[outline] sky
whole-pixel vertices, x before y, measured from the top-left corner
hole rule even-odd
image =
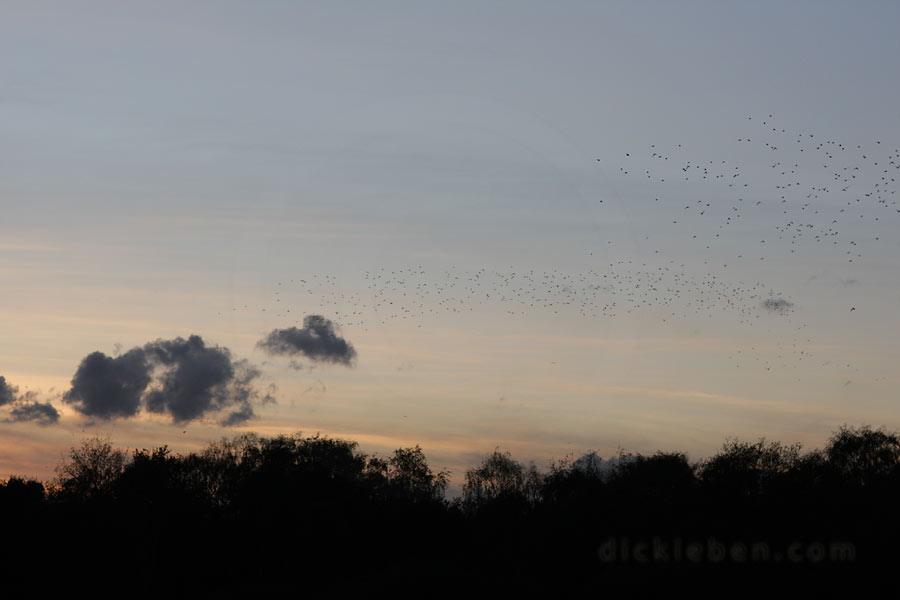
[[[728,437],[775,440],[818,448],[844,423],[900,428],[896,403],[900,289],[900,188],[899,39],[900,6],[891,2],[265,2],[16,2],[0,1],[0,310],[0,477],[17,474],[47,479],[69,448],[96,434],[128,449],[162,446],[185,453],[238,433],[326,435],[358,441],[363,452],[381,455],[420,443],[433,469],[450,469],[453,487],[496,446],[542,468],[567,456],[677,450],[696,460],[714,454]]]

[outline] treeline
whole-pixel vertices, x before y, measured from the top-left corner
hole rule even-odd
[[[398,449],[388,457],[367,456],[354,442],[321,437],[245,435],[211,444],[201,452],[177,456],[164,447],[127,452],[97,438],[84,441],[59,467],[52,483],[15,476],[0,484],[0,509],[5,517],[1,588],[37,591],[49,585],[111,590],[128,585],[124,593],[182,595],[315,590],[335,595],[414,592],[426,596],[457,595],[465,590],[508,595],[596,595],[601,589],[664,588],[677,583],[748,586],[786,578],[833,591],[841,582],[882,581],[900,555],[897,544],[900,527],[900,436],[882,429],[841,427],[822,450],[802,452],[799,445],[729,440],[715,456],[692,464],[683,453],[624,454],[607,461],[592,453],[541,470],[497,449],[466,475],[460,498],[446,498],[449,473],[431,469],[420,447]]]

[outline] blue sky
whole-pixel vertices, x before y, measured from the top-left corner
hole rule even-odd
[[[58,423],[0,422],[0,470],[47,476],[65,448],[87,434],[109,435],[123,446],[162,445],[185,451],[236,431],[324,433],[358,440],[372,453],[420,442],[436,467],[451,467],[455,479],[496,445],[542,464],[571,452],[679,449],[698,459],[715,451],[727,435],[820,445],[842,422],[899,425],[895,401],[899,240],[890,182],[882,179],[899,146],[897,5],[885,2],[483,3],[3,2],[0,23],[0,271],[6,292],[0,300],[6,330],[0,341],[0,376],[59,411]],[[213,416],[186,424],[145,412],[130,419],[90,422],[64,397],[83,358],[96,350],[110,356],[145,344],[194,334],[259,367],[258,389],[275,389],[276,403],[254,404],[255,417],[239,428],[223,428]],[[297,326],[312,313],[332,320],[359,355],[352,367],[268,356],[255,344],[270,331]],[[783,298],[785,311],[765,309],[765,298]]]

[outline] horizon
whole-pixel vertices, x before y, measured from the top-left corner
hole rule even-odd
[[[551,457],[546,464],[537,464],[533,461],[523,461],[508,451],[498,446],[482,455],[479,462],[470,465],[461,472],[446,470],[432,463],[426,464],[434,475],[441,473],[446,476],[446,485],[441,497],[450,500],[461,499],[464,494],[463,490],[469,472],[484,466],[489,459],[498,452],[513,462],[521,466],[524,473],[533,466],[541,476],[548,476],[557,471],[565,472],[578,468],[587,469],[590,474],[605,480],[624,464],[639,458],[656,458],[675,455],[684,457],[686,463],[696,472],[701,473],[710,460],[727,456],[733,451],[734,444],[746,444],[767,449],[780,448],[784,450],[795,447],[800,458],[826,451],[829,444],[843,434],[861,435],[867,432],[882,433],[893,439],[900,438],[900,432],[886,430],[883,426],[875,428],[870,425],[855,427],[843,425],[829,436],[828,443],[819,448],[810,448],[777,440],[762,438],[751,440],[728,438],[724,439],[717,452],[708,456],[693,457],[676,449],[641,452],[632,452],[620,447],[616,453],[605,456],[593,450],[577,455],[571,454],[556,458]],[[24,473],[14,473],[5,478],[0,478],[0,483],[6,483],[12,479],[40,482],[48,491],[58,486],[60,475],[64,478],[71,476],[59,471],[60,467],[70,464],[75,454],[80,453],[95,443],[108,444],[113,452],[123,452],[128,466],[136,453],[150,453],[164,448],[172,458],[179,458],[194,454],[200,455],[206,450],[224,443],[240,442],[245,436],[263,441],[270,440],[283,436],[307,441],[316,438],[352,444],[355,448],[354,453],[367,459],[389,460],[394,453],[365,452],[355,440],[318,434],[306,435],[299,431],[291,433],[282,432],[272,436],[261,436],[251,430],[210,441],[200,448],[186,452],[175,452],[166,444],[150,448],[124,447],[118,445],[108,436],[93,435],[84,437],[60,456],[52,477],[43,478]],[[421,446],[415,445],[393,450],[413,450]],[[430,458],[423,452],[426,461]]]

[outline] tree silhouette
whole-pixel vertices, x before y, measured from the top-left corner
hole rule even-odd
[[[467,469],[463,491],[463,501],[468,507],[475,508],[490,504],[501,504],[526,506],[533,505],[540,499],[544,480],[534,464],[526,466],[514,460],[508,451],[503,453],[496,447],[492,454],[487,457],[479,467]]]
[[[60,464],[56,467],[57,478],[56,482],[60,493],[69,497],[86,500],[106,495],[112,492],[113,485],[124,470],[128,459],[127,453],[123,450],[114,448],[108,439],[95,437],[85,440],[79,448],[71,447],[68,461]]]
[[[860,485],[870,485],[883,482],[888,478],[897,474],[900,466],[900,438],[897,433],[886,431],[883,427],[876,430],[867,425],[855,428],[844,425],[830,437],[826,446],[825,453],[831,465],[847,480]]]
[[[15,476],[0,484],[0,502],[11,541],[0,553],[5,570],[4,589],[25,590],[46,568],[33,560],[49,542],[67,559],[55,568],[60,581],[79,581],[102,566],[110,580],[126,586],[136,580],[160,593],[174,589],[197,594],[210,580],[222,591],[288,591],[298,585],[366,594],[447,586],[447,572],[457,573],[469,590],[562,596],[643,584],[659,590],[684,577],[725,584],[740,577],[753,581],[792,573],[821,582],[851,574],[871,578],[896,563],[900,519],[894,505],[900,488],[900,436],[887,430],[843,427],[832,435],[825,450],[801,454],[799,444],[727,440],[718,454],[692,465],[684,453],[624,454],[604,461],[595,453],[557,462],[545,473],[497,448],[478,465],[467,470],[461,498],[448,502],[443,498],[450,474],[430,469],[420,445],[398,449],[386,457],[366,456],[353,441],[296,435],[265,437],[245,433],[186,455],[173,454],[166,446],[126,452],[95,436],[73,449],[57,468],[56,485],[46,493],[42,483]],[[764,542],[783,553],[790,543],[820,544],[819,561],[705,564],[674,560],[672,540],[705,541],[712,536],[722,544]],[[598,546],[612,539],[638,544],[658,538],[669,545],[669,562],[645,564],[636,561],[598,562]],[[830,542],[852,542],[855,561],[831,563]],[[360,551],[375,543],[379,552]]]
[[[443,499],[444,493],[449,481],[449,472],[443,471],[433,473],[420,446],[416,445],[412,448],[398,448],[387,461],[380,461],[376,458],[370,459],[370,468],[383,474],[389,486],[400,496],[416,501],[430,501]]]
[[[524,486],[525,477],[522,465],[513,460],[509,452],[501,452],[497,447],[492,454],[486,458],[479,467],[467,470],[463,492],[466,501],[476,505],[502,498],[520,495]]]
[[[0,510],[3,510],[3,514],[18,514],[25,510],[32,510],[44,503],[46,495],[44,485],[36,480],[13,476],[0,485]]]
[[[663,504],[692,487],[695,483],[694,468],[688,461],[685,453],[660,451],[651,456],[637,455],[631,460],[621,462],[611,477],[611,482],[615,487],[628,489],[633,494],[657,504]]]
[[[755,443],[744,442],[731,438],[723,444],[723,449],[717,454],[699,465],[699,475],[704,484],[718,493],[737,498],[756,496],[766,491],[769,486],[776,485],[776,480],[795,469],[800,461],[800,444],[786,445],[761,439]]]

